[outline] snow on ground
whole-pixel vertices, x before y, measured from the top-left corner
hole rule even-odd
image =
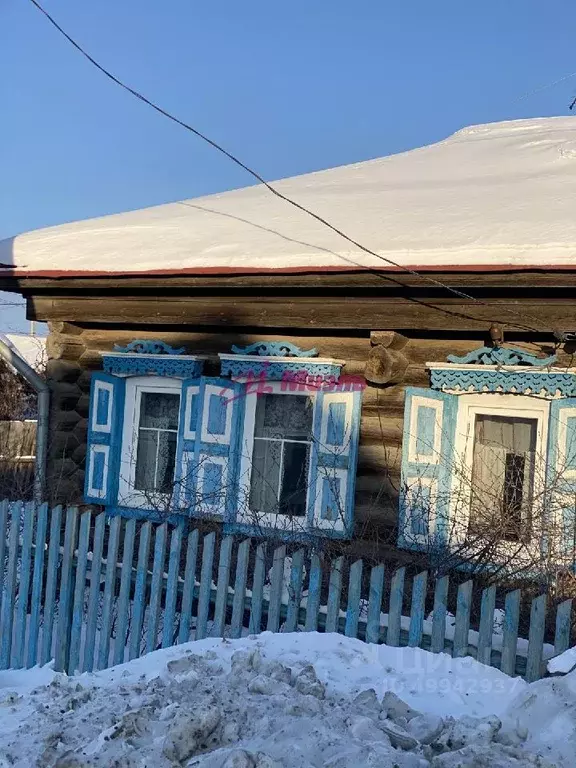
[[[422,270],[443,268],[478,269],[575,268],[574,197],[576,193],[576,122],[571,116],[510,121],[469,127],[438,143],[408,152],[274,182],[280,192],[326,219],[385,259]],[[391,269],[390,263],[364,252],[313,219],[258,186],[136,211],[48,228],[0,241],[0,263],[12,265],[21,274],[160,273],[293,272],[366,268]]]
[[[416,649],[369,645],[340,635],[308,633],[280,634],[265,633],[233,641],[210,639],[162,650],[110,670],[69,678],[47,668],[0,673],[0,767],[89,768],[114,766],[121,768],[185,766],[203,768],[361,768],[466,768],[570,765],[562,760],[573,741],[558,742],[558,733],[575,738],[576,676],[545,680],[530,686],[468,658],[456,660]]]
[[[563,653],[549,660],[546,667],[551,674],[565,674],[572,671],[576,666],[576,646],[567,650]]]

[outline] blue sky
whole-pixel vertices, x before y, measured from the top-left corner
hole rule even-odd
[[[435,141],[468,124],[534,116],[565,114],[576,93],[576,77],[525,98],[520,97],[575,71],[576,2],[570,0],[485,0],[481,3],[446,0],[389,3],[384,0],[294,0],[290,2],[177,0],[166,3],[149,0],[45,0],[45,6],[67,31],[119,77],[214,138],[270,180],[392,153]],[[105,79],[62,39],[28,0],[4,0],[0,4],[0,170],[0,238],[38,227],[210,193],[252,183],[250,178],[196,138],[157,115]],[[0,306],[0,329],[26,327],[21,309]]]

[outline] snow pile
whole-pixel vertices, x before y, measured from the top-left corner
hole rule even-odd
[[[522,732],[527,734],[525,748],[535,750],[554,759],[556,765],[562,768],[576,765],[576,670],[565,676],[546,678],[527,686],[509,706],[506,713],[506,719]]]
[[[566,674],[572,671],[576,666],[576,646],[567,650],[563,653],[549,660],[546,667],[551,674]]]
[[[275,182],[277,190],[321,216],[384,258],[420,269],[576,268],[574,214],[576,191],[576,120],[558,117],[511,121],[470,127],[437,144],[400,154]],[[392,264],[365,253],[300,210],[294,208],[260,186],[40,230],[0,242],[0,262],[15,267],[18,273],[56,275],[123,273],[164,273],[293,272],[366,268],[391,269]]]
[[[465,768],[564,765],[538,757],[539,744],[521,717],[523,699],[533,688],[469,659],[454,660],[443,654],[435,656],[419,649],[373,646],[337,635],[265,633],[235,641],[207,640],[171,648],[96,674],[69,678],[46,669],[0,675],[0,766],[63,768],[197,766],[201,768],[361,768]],[[506,707],[515,707],[512,718],[506,715]]]

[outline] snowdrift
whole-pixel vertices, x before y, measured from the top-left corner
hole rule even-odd
[[[339,768],[367,766],[382,768],[463,768],[571,765],[576,743],[576,676],[544,680],[530,686],[470,659],[456,659],[415,649],[370,645],[338,635],[266,633],[234,641],[205,640],[163,650],[100,673],[68,678],[47,668],[0,673],[0,766],[60,768],[197,766],[201,768]]]

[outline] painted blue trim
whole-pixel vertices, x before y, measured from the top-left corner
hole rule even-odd
[[[331,445],[343,446],[345,437],[346,426],[345,421],[346,407],[346,403],[329,403],[327,417],[328,421],[327,428],[327,443]]]
[[[93,462],[93,466],[91,471],[92,477],[92,487],[98,490],[104,490],[103,483],[104,485],[105,455],[101,452],[94,453]]]
[[[179,525],[183,519],[188,520],[189,516],[185,510],[175,512],[167,514],[157,510],[127,507],[118,505],[106,506],[105,511],[107,517],[111,519],[116,517],[161,523],[166,522],[172,525]]]
[[[107,424],[110,401],[110,390],[101,388],[97,390],[96,399],[97,401],[96,406],[96,413],[95,420],[97,425],[104,426]]]
[[[309,359],[293,358],[280,361],[260,358],[256,356],[248,360],[235,359],[225,355],[220,355],[222,375],[240,378],[249,379],[251,383],[263,386],[265,381],[282,381],[306,385],[313,390],[323,388],[333,387],[340,379],[342,364],[336,362],[316,361]]]
[[[559,393],[564,396],[576,396],[576,374],[564,372],[559,373],[540,371],[495,369],[483,369],[481,365],[474,369],[445,368],[434,368],[430,369],[431,387],[436,390],[450,390],[466,392],[497,392],[521,394],[528,392],[534,394],[544,393],[549,396],[553,396]]]
[[[114,352],[137,354],[156,354],[179,355],[185,353],[185,346],[177,349],[173,347],[161,340],[133,340],[124,347],[114,344]]]
[[[265,538],[285,542],[289,542],[315,545],[316,541],[320,547],[320,542],[326,538],[342,540],[347,540],[351,538],[350,530],[338,531],[329,529],[325,530],[321,529],[313,528],[306,530],[289,531],[276,528],[268,528],[261,525],[255,525],[233,522],[235,523],[225,523],[222,531],[226,534],[232,534],[245,535],[257,539]]]
[[[213,386],[232,391],[232,396],[226,404],[226,408],[232,408],[230,432],[230,442],[226,444],[206,442],[202,440],[201,415],[199,419],[200,428],[196,430],[195,454],[199,463],[203,462],[206,457],[224,457],[227,461],[227,480],[224,492],[224,513],[222,517],[216,514],[208,516],[230,521],[234,520],[237,512],[238,494],[238,479],[241,454],[240,450],[241,430],[243,415],[245,408],[245,395],[246,389],[244,384],[219,377],[202,377],[200,395],[203,411],[206,407],[207,396],[213,399],[213,393],[207,393],[207,387]],[[200,512],[193,509],[189,511],[191,517],[202,516]],[[211,433],[216,435],[224,433],[225,417],[221,432]],[[220,396],[220,402],[225,401],[225,396]],[[210,421],[207,427],[210,431]]]
[[[566,478],[566,470],[573,469],[576,459],[576,419],[570,417],[562,419],[566,425],[566,446],[560,446],[559,423],[563,410],[576,409],[576,397],[551,401],[550,408],[548,436],[548,450],[546,480],[549,495],[549,499],[545,506],[549,509],[562,512],[562,525],[564,529],[563,554],[567,554],[574,551],[574,538],[576,534],[576,517],[573,503],[565,507],[560,500],[564,494],[576,499],[576,479]]]
[[[176,378],[193,378],[201,375],[204,363],[203,359],[190,356],[182,357],[171,355],[119,354],[109,354],[103,353],[102,358],[104,370],[109,373],[127,376],[152,375]]]
[[[436,426],[436,410],[430,407],[423,406],[418,409],[416,424],[416,450],[419,455],[426,456],[432,456],[435,442]]]
[[[452,482],[454,445],[458,404],[458,396],[423,388],[407,387],[405,391],[405,403],[402,454],[401,486],[399,497],[398,547],[420,551],[434,549],[440,551],[447,545],[449,536],[448,525],[448,506]],[[408,523],[412,524],[410,511],[407,507],[409,492],[414,489],[414,480],[427,477],[437,481],[436,511],[436,532],[434,538],[421,543],[414,540],[416,532],[412,530],[408,531]],[[412,407],[431,408],[425,404],[414,404],[414,398],[423,398],[442,402],[443,406],[441,423],[437,423],[435,414],[433,428],[441,430],[440,459],[437,463],[430,463],[430,454],[425,454],[422,462],[410,461],[409,444],[411,439],[415,440],[417,446],[425,444],[434,446],[434,435],[430,431],[429,418],[419,419],[417,413],[415,421],[416,425],[422,429],[422,433],[411,435]],[[425,485],[417,490],[424,491]]]
[[[118,496],[119,474],[125,395],[125,379],[100,372],[93,372],[91,380],[90,405],[88,423],[87,447],[85,477],[84,500],[89,503],[108,505],[116,504]],[[94,431],[92,425],[94,409],[98,409],[98,393],[104,391],[96,388],[97,382],[103,382],[112,385],[112,393],[111,428],[109,432]],[[88,491],[91,478],[95,481],[100,478],[100,488],[102,488],[104,467],[102,452],[92,453],[90,449],[96,445],[102,445],[109,446],[108,469],[104,497],[97,497],[89,495]],[[92,468],[92,461],[99,462],[96,466]]]
[[[555,354],[545,358],[540,358],[522,349],[510,347],[492,347],[484,346],[461,356],[451,355],[447,356],[447,362],[455,364],[503,365],[535,366],[540,367],[553,365],[558,358]]]
[[[194,495],[194,489],[196,485],[197,456],[196,451],[196,436],[200,427],[200,419],[202,414],[201,403],[201,378],[186,379],[182,382],[176,455],[174,485],[173,504],[184,512],[185,505],[189,504]],[[186,425],[186,409],[189,391],[195,387],[199,390],[193,397],[189,422]],[[188,431],[194,433],[194,437],[185,437]]]
[[[222,465],[207,461],[203,467],[203,480],[202,495],[204,499],[214,498],[216,504],[221,491],[223,480],[223,469]]]
[[[323,476],[321,480],[322,486],[322,496],[321,505],[322,511],[321,515],[322,519],[327,520],[334,521],[338,519],[339,504],[341,480],[339,477],[327,477]]]
[[[304,350],[290,342],[286,341],[279,341],[275,342],[256,342],[244,348],[239,347],[234,344],[231,348],[233,353],[247,355],[271,356],[286,357],[290,356],[297,357],[314,357],[318,355],[317,349]]]
[[[220,395],[211,394],[208,399],[208,414],[207,423],[209,434],[216,436],[223,436],[225,433],[227,409],[228,405],[226,398]]]

